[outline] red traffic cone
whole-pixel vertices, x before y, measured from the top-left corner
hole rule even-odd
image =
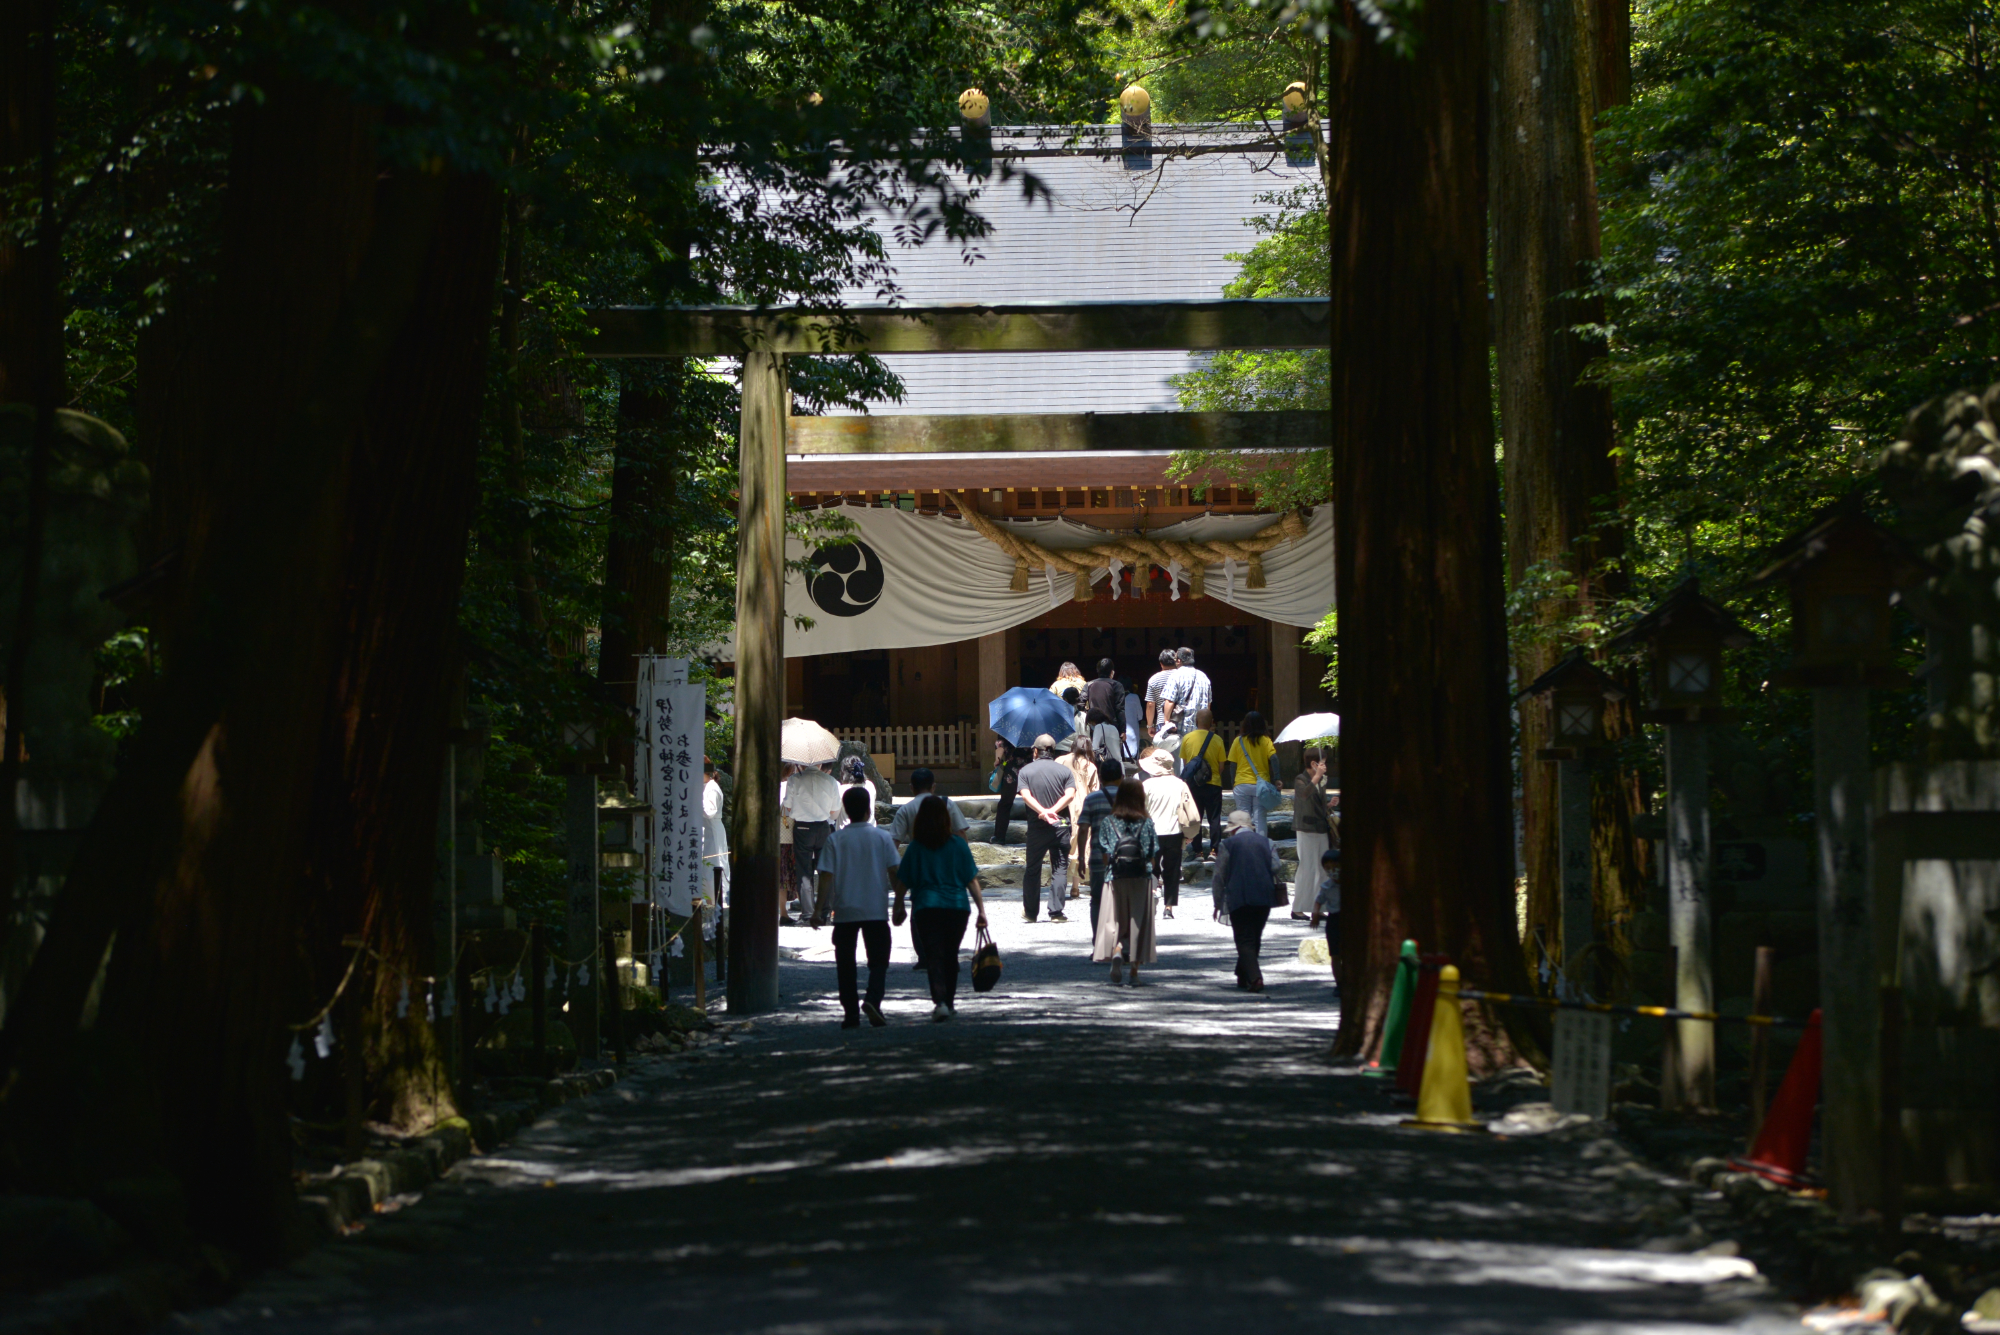
[[[1441,970],[1450,960],[1445,954],[1423,954],[1420,959],[1416,990],[1405,1032],[1396,1074],[1396,1088],[1414,1100],[1419,1095],[1433,1023],[1433,1017]]]
[[[1813,1010],[1782,1083],[1769,1108],[1750,1155],[1731,1158],[1731,1168],[1758,1175],[1788,1188],[1808,1186],[1812,1180],[1807,1170],[1813,1116],[1820,1094],[1822,1062],[1821,1011]]]

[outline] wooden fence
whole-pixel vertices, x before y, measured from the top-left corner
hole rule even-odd
[[[836,727],[832,729],[842,740],[862,743],[870,753],[895,755],[899,775],[917,767],[937,769],[975,769],[983,764],[980,742],[984,729],[969,721],[948,724],[865,727]]]
[[[894,754],[899,775],[915,768],[983,770],[991,765],[991,756],[984,726],[969,721],[946,724],[866,727],[835,727],[831,729],[841,740],[862,743],[871,754]],[[1227,746],[1241,729],[1236,722],[1218,726],[1214,731]]]

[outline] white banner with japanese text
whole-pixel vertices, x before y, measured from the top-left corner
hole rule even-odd
[[[641,768],[645,785],[640,798],[652,808],[647,847],[653,904],[672,914],[691,915],[696,897],[707,893],[702,855],[705,687],[689,682],[688,660],[649,656],[641,658],[637,693],[643,712],[639,727],[647,764]]]

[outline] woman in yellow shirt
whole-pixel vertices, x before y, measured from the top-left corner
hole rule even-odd
[[[1257,833],[1268,836],[1268,816],[1257,799],[1257,786],[1260,780],[1275,785],[1272,763],[1275,745],[1268,735],[1268,728],[1260,712],[1250,711],[1245,714],[1240,734],[1230,747],[1227,758],[1236,765],[1233,795],[1236,809],[1250,813]]]
[[[1187,782],[1210,833],[1210,851],[1221,843],[1222,811],[1222,770],[1228,754],[1224,738],[1214,730],[1214,720],[1211,711],[1203,709],[1196,714],[1192,727],[1185,729],[1180,745],[1181,775]],[[1187,769],[1199,754],[1207,760],[1207,775],[1204,781],[1188,778]],[[1202,834],[1197,830],[1194,843],[1187,852],[1187,861],[1202,856]]]

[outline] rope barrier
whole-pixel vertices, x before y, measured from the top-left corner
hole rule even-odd
[[[364,953],[371,953],[364,944],[354,949],[342,978],[328,1002],[310,1019],[302,1023],[288,1026],[293,1032],[304,1032],[318,1027],[328,1016],[343,994],[353,977],[356,966]]]
[[[1612,1014],[1624,1014],[1667,1019],[1712,1022],[1739,1022],[1756,1026],[1806,1028],[1812,1021],[1775,1016],[1753,1015],[1734,1016],[1713,1012],[1689,1011],[1670,1007],[1567,1001],[1460,987],[1458,997],[1462,1000],[1481,1000],[1499,1004],[1552,1010],[1563,1009]]]
[[[1010,531],[982,513],[965,493],[950,493],[963,518],[982,536],[1016,559],[1011,591],[1026,592],[1031,568],[1059,569],[1074,575],[1074,601],[1090,600],[1092,571],[1122,563],[1136,567],[1161,566],[1174,576],[1176,567],[1185,567],[1193,598],[1205,596],[1205,567],[1235,561],[1244,562],[1248,568],[1246,588],[1266,588],[1262,553],[1307,536],[1307,520],[1296,511],[1289,512],[1267,527],[1241,539],[1216,539],[1194,542],[1157,539],[1142,533],[1107,536],[1106,540],[1078,549],[1053,549]],[[1142,596],[1141,585],[1135,584],[1134,597]]]

